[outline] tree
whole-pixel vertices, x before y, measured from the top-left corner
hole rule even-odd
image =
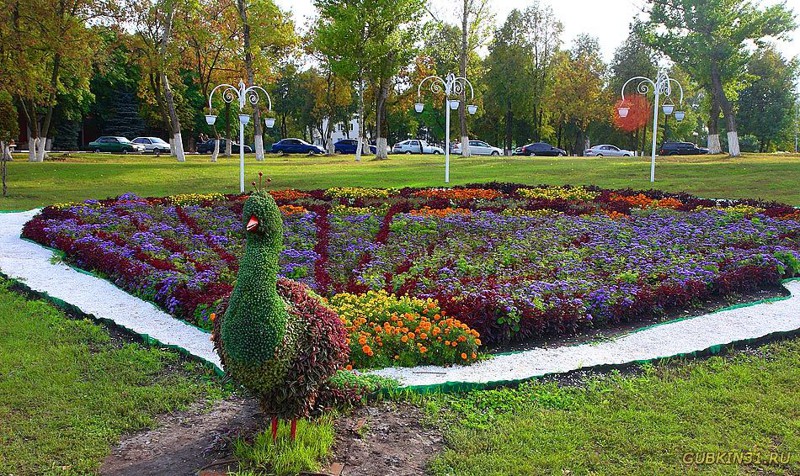
[[[474,52],[484,46],[488,38],[488,27],[492,22],[493,16],[490,9],[490,0],[463,0],[461,15],[461,36],[459,62],[459,76],[467,78],[468,63]],[[466,97],[466,91],[462,91],[460,99],[459,116],[462,157],[470,157],[468,126],[467,128]]]
[[[559,148],[561,144],[561,131],[563,126],[570,124],[575,133],[575,137],[571,147],[573,153],[582,153],[584,149],[584,141],[586,132],[591,122],[607,118],[607,101],[604,88],[605,65],[601,59],[599,45],[596,38],[581,34],[569,52],[560,56],[559,61],[555,66],[556,76],[551,92],[551,103],[559,118]]]
[[[7,162],[11,160],[11,155],[9,146],[9,142],[19,135],[17,119],[18,118],[17,111],[12,98],[7,92],[0,91],[0,177],[2,181],[2,196],[7,196]]]
[[[272,0],[236,0],[238,10],[242,26],[242,35],[244,56],[248,85],[256,85],[256,72],[269,73],[271,69],[269,63],[264,61],[264,57],[271,59],[275,50],[279,51],[294,45],[295,39],[293,25],[286,15],[280,10]],[[264,160],[263,131],[261,120],[261,109],[259,104],[253,104],[254,113],[253,117],[255,149],[257,160]],[[247,21],[249,12],[257,21],[253,22]],[[259,53],[256,59],[253,54],[254,50]]]
[[[0,63],[3,73],[2,88],[13,97],[25,116],[30,133],[29,146],[29,161],[43,161],[48,144],[51,140],[53,115],[61,94],[67,92],[67,86],[72,90],[67,94],[80,94],[88,92],[91,63],[99,43],[89,22],[97,23],[118,13],[119,4],[112,0],[6,0],[0,10]]]
[[[657,74],[657,60],[655,51],[644,42],[639,34],[638,29],[634,27],[622,45],[617,48],[610,66],[611,75],[608,86],[613,97],[620,95],[623,86],[631,77],[642,76],[649,78],[655,78]],[[652,109],[648,103],[650,109],[642,108],[640,104],[632,104],[628,117],[623,120],[612,111],[614,124],[620,129],[629,133],[625,139],[635,144],[634,150],[644,150],[646,139],[646,127],[649,121],[648,117],[652,116]],[[625,93],[632,93],[635,89],[629,89]],[[638,127],[630,128],[634,124],[638,124]]]
[[[513,148],[513,137],[515,116],[523,114],[530,102],[530,96],[528,86],[530,82],[529,73],[532,69],[532,62],[529,53],[529,45],[526,39],[527,25],[522,13],[516,9],[511,11],[503,25],[495,31],[494,38],[490,46],[486,64],[487,72],[486,81],[489,86],[485,101],[488,110],[497,110],[504,118],[503,122],[505,127],[505,148],[507,153]]]
[[[203,99],[201,108],[206,109],[205,104],[213,87],[217,84],[224,83],[235,84],[240,76],[239,60],[241,31],[241,23],[239,13],[234,0],[200,0],[188,10],[185,19],[176,26],[176,41],[183,45],[183,67],[191,70],[196,81],[199,95]],[[211,126],[211,135],[217,139],[221,139],[221,135],[217,127],[221,119],[225,119],[226,154],[231,156],[230,117],[230,108],[226,107],[227,116],[220,115],[217,122]],[[216,161],[219,151],[219,140],[212,154],[212,162]],[[206,127],[204,119],[200,127]]]
[[[765,37],[785,38],[787,33],[795,28],[793,16],[783,3],[761,9],[752,3],[735,0],[647,0],[649,19],[639,26],[646,42],[669,57],[686,71],[707,91],[711,98],[709,128],[709,148],[711,153],[720,152],[718,131],[716,121],[721,111],[726,120],[729,154],[734,157],[740,155],[737,127],[732,99],[742,83],[745,67],[751,55],[748,47],[750,43],[762,44]]]
[[[542,140],[544,120],[544,103],[548,87],[552,84],[553,72],[553,63],[555,55],[561,44],[560,36],[563,31],[563,25],[555,16],[551,6],[542,4],[536,0],[523,11],[524,22],[531,26],[526,29],[526,41],[531,51],[530,76],[531,82],[530,87],[533,134],[534,140]]]
[[[798,59],[788,61],[784,59],[774,46],[770,45],[756,52],[748,62],[747,73],[756,79],[739,93],[738,115],[740,130],[745,134],[752,134],[758,138],[760,152],[767,152],[793,128],[795,96],[794,86],[798,73]]]
[[[156,103],[162,121],[166,130],[170,131],[172,151],[179,162],[184,162],[185,158],[180,119],[177,109],[179,100],[168,77],[178,78],[180,59],[178,46],[173,40],[175,15],[184,15],[190,6],[185,0],[145,0],[137,3],[132,13],[135,17],[136,25],[136,50],[141,61],[141,68],[147,81],[147,90]]]
[[[423,0],[360,0],[344,2],[336,0],[314,0],[321,14],[315,34],[314,46],[327,57],[333,71],[345,78],[357,82],[359,91],[359,130],[361,146],[359,151],[363,148],[364,114],[363,100],[365,92],[364,79],[370,79],[376,89],[375,102],[377,149],[376,158],[387,158],[387,102],[392,80],[402,66],[407,65],[415,55],[414,45],[418,35],[415,25],[421,15],[424,4]],[[356,160],[361,160],[357,151]]]

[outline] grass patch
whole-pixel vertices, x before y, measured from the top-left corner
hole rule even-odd
[[[590,379],[583,387],[560,387],[553,383],[526,383],[515,389],[501,389],[431,397],[424,403],[429,415],[447,415],[438,419],[445,426],[448,449],[433,462],[434,475],[513,475],[568,474],[679,475],[698,472],[717,475],[765,472],[769,474],[800,474],[800,393],[796,390],[800,379],[800,340],[796,339],[761,347],[758,354],[742,353],[699,361],[683,361],[645,366],[641,376],[624,376],[614,373],[607,377]],[[697,460],[707,453],[722,456],[722,464],[696,464]],[[752,460],[735,463],[736,454],[749,455]]]
[[[266,474],[278,476],[293,476],[303,472],[318,472],[321,468],[321,462],[329,456],[334,442],[334,430],[331,416],[326,416],[313,421],[303,419],[298,420],[296,438],[294,442],[290,438],[290,427],[288,421],[282,421],[278,429],[277,441],[273,442],[271,430],[267,430],[257,435],[252,444],[238,439],[235,443],[235,454],[242,469],[234,475],[242,476],[253,476],[261,474]]]
[[[0,280],[0,417],[0,474],[85,474],[94,472],[121,434],[145,428],[153,424],[155,415],[182,408],[202,397],[211,399],[221,396],[219,388],[198,364],[183,362],[176,353],[113,341],[105,329],[87,320],[71,320],[50,304],[40,300],[29,300],[9,290],[9,281]]]
[[[9,164],[9,197],[0,198],[0,210],[21,210],[57,203],[107,198],[129,192],[144,196],[161,196],[185,193],[238,192],[238,157],[222,158],[216,163],[209,163],[209,156],[189,156],[184,164],[166,156],[118,156],[88,153],[71,155],[67,160],[59,162],[30,163],[20,154]],[[800,172],[800,156],[788,154],[747,154],[733,160],[725,155],[657,158],[656,187],[666,191],[684,191],[708,198],[762,198],[800,205],[800,190],[796,185]],[[444,160],[442,156],[403,155],[391,155],[387,161],[377,161],[368,158],[357,164],[351,156],[316,157],[268,155],[264,162],[257,162],[252,154],[246,158],[246,178],[248,184],[260,170],[272,178],[272,187],[309,189],[339,186],[382,187],[425,186],[444,186]],[[622,158],[480,157],[464,158],[452,156],[451,185],[492,181],[561,185],[596,185],[609,188],[649,189],[649,157]]]

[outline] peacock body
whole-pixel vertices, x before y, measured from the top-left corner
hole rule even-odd
[[[283,229],[280,211],[272,197],[263,190],[249,196],[243,207],[243,221],[247,238],[245,253],[241,260],[238,277],[224,314],[215,320],[214,341],[226,372],[258,398],[265,414],[274,418],[291,419],[307,416],[315,402],[320,388],[347,361],[349,351],[344,327],[336,313],[325,305],[322,299],[303,284],[277,277],[283,240]]]

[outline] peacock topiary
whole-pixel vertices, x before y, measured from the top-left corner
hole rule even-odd
[[[212,338],[226,373],[258,397],[263,412],[272,418],[272,433],[275,438],[279,418],[292,420],[291,434],[294,439],[297,419],[308,415],[316,400],[320,389],[348,360],[349,354],[344,326],[336,313],[324,304],[322,299],[303,284],[277,277],[279,266],[278,261],[283,245],[283,228],[280,210],[269,193],[259,189],[244,202],[243,210],[246,238],[245,254],[241,260],[237,280],[224,312],[215,317]]]

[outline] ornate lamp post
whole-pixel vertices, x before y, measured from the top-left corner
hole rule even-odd
[[[470,92],[470,99],[474,99],[474,89],[470,82],[464,77],[456,77],[453,73],[449,73],[444,79],[438,76],[430,76],[423,79],[418,86],[418,101],[415,105],[415,112],[420,113],[424,110],[424,105],[421,101],[421,87],[427,81],[431,82],[430,89],[434,94],[444,92],[445,96],[445,113],[446,119],[445,136],[445,183],[449,183],[450,134],[450,110],[457,110],[461,102],[457,99],[450,99],[451,94],[460,96],[466,90],[466,86],[469,86]],[[467,111],[472,115],[477,112],[477,106],[470,103],[467,107]]]
[[[650,182],[654,182],[655,178],[655,165],[657,134],[657,130],[660,96],[663,94],[666,98],[662,109],[666,117],[673,113],[675,106],[671,101],[672,83],[678,86],[680,93],[679,105],[682,105],[683,99],[683,90],[681,85],[676,80],[669,77],[666,70],[662,68],[658,73],[655,81],[642,76],[638,76],[631,78],[625,82],[622,88],[621,93],[623,104],[625,100],[624,91],[626,86],[633,81],[640,81],[636,88],[637,92],[641,94],[647,94],[653,87],[654,97],[653,130]],[[622,106],[618,108],[618,113],[621,118],[625,118],[628,114],[630,108]],[[675,111],[676,120],[680,122],[685,118],[685,111]]]
[[[207,124],[211,126],[216,122],[217,116],[213,114],[212,99],[214,94],[218,89],[223,88],[222,97],[225,102],[229,104],[238,99],[240,112],[239,116],[240,130],[240,193],[244,193],[245,189],[244,180],[244,128],[249,122],[251,116],[243,112],[244,107],[248,103],[255,106],[259,101],[260,97],[258,91],[262,92],[267,99],[268,103],[267,111],[271,111],[271,99],[266,90],[259,86],[255,85],[247,87],[244,82],[240,79],[238,88],[226,83],[221,84],[215,87],[211,92],[209,96],[209,114],[206,115]],[[266,128],[272,128],[275,122],[274,118],[269,117],[264,119]]]

